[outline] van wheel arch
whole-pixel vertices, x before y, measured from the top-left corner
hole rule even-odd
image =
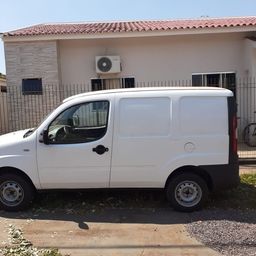
[[[5,167],[1,167],[0,170],[0,176],[4,174],[13,174],[23,178],[28,182],[29,182],[35,191],[36,191],[36,189],[32,181],[28,175],[26,173],[19,169],[14,167],[10,167],[9,166]]]
[[[22,171],[18,169],[10,167],[0,168],[0,208],[7,211],[11,211],[15,212],[18,211],[23,210],[30,206],[35,196],[36,192],[35,186],[29,177]]]
[[[210,191],[214,190],[213,189],[213,185],[212,180],[209,174],[203,169],[197,166],[182,166],[184,167],[180,167],[173,171],[168,177],[165,184],[165,190],[171,180],[179,175],[184,173],[188,173],[197,175],[203,179],[206,183],[209,190]]]

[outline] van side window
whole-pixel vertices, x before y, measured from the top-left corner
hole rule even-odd
[[[94,141],[99,139],[103,137],[107,130],[107,124],[109,108],[109,101],[96,101],[94,102],[85,103],[73,106],[67,109],[58,116],[50,125],[48,129],[48,136],[50,144],[65,144],[82,143]]]

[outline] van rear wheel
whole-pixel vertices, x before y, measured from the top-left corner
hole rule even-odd
[[[189,212],[200,209],[206,200],[208,196],[209,191],[206,183],[201,177],[195,174],[191,173],[182,173],[172,178],[168,184],[167,183],[166,192],[168,201],[170,202],[175,210],[186,212]]]
[[[3,209],[7,211],[17,211],[22,210],[28,207],[34,198],[35,192],[35,190],[30,182],[26,179],[18,175],[14,174],[3,174],[1,175],[0,176],[0,209]]]

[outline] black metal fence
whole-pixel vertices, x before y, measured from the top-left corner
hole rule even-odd
[[[94,84],[64,85],[43,85],[40,90],[33,90],[33,87],[24,89],[22,86],[14,87],[9,86],[6,91],[4,90],[0,92],[0,134],[8,133],[12,131],[24,129],[37,126],[45,116],[49,113],[61,103],[63,99],[76,94],[92,91],[92,90],[134,87],[157,87],[174,86],[179,87],[188,86],[192,86],[192,81],[186,80],[181,80],[177,81],[155,81],[134,83],[134,81],[129,81],[129,83],[125,83],[114,81],[102,82],[97,84],[96,80]],[[237,79],[235,84],[233,84],[227,88],[234,92],[236,98],[238,109],[238,144],[240,158],[245,159],[256,159],[256,79]]]

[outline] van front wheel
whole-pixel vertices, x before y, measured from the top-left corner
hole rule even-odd
[[[167,198],[170,202],[175,210],[186,212],[189,212],[200,209],[206,200],[208,196],[208,188],[206,182],[199,176],[195,174],[189,173],[182,173],[172,178],[167,185],[166,190]]]
[[[17,211],[22,210],[29,206],[33,199],[35,194],[35,191],[33,187],[30,183],[29,181],[18,175],[12,174],[4,174],[0,175],[0,209],[3,209],[7,211]]]

